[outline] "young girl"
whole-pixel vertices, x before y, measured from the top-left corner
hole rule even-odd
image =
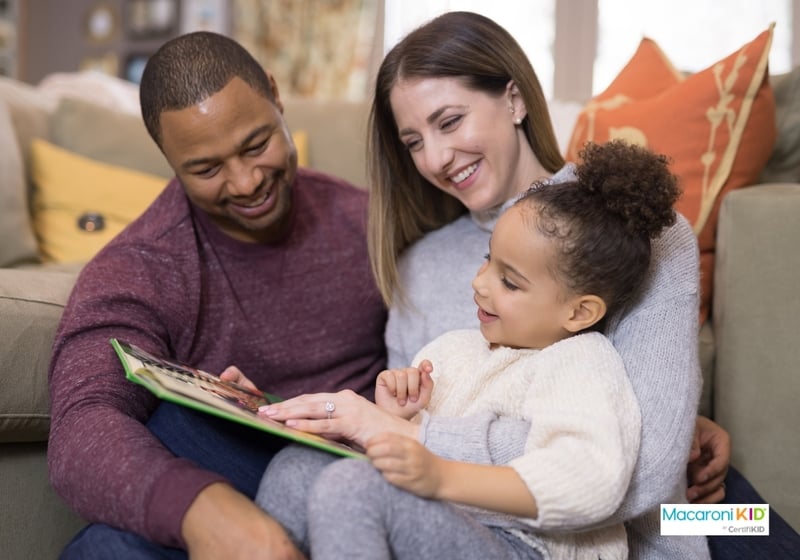
[[[615,315],[636,299],[649,265],[652,239],[676,220],[672,207],[680,192],[664,158],[639,147],[616,142],[587,146],[575,181],[560,183],[537,182],[500,217],[492,235],[487,258],[472,283],[481,330],[449,331],[419,351],[414,368],[383,371],[376,384],[377,405],[407,418],[426,408],[418,417],[422,423],[431,415],[456,417],[489,410],[499,415],[531,421],[524,454],[505,465],[476,465],[436,456],[415,440],[389,431],[366,441],[367,462],[355,460],[330,461],[314,450],[291,448],[281,452],[266,471],[257,500],[315,560],[342,558],[628,558],[627,541],[623,524],[576,532],[606,520],[618,507],[626,493],[637,458],[641,426],[638,405],[620,357],[601,332],[606,317]],[[431,384],[428,374],[437,382],[429,402]]]

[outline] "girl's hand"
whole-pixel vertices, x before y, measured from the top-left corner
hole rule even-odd
[[[418,425],[386,412],[370,401],[350,390],[345,390],[337,393],[320,393],[303,395],[259,408],[259,414],[274,420],[284,422],[286,426],[303,431],[320,435],[330,439],[343,440],[362,448],[366,447],[366,442],[376,434],[387,431],[405,435],[411,438],[417,438]]]
[[[423,360],[418,367],[385,370],[379,374],[376,383],[375,399],[378,406],[389,413],[406,419],[410,419],[427,406],[430,401],[434,383],[431,374],[433,367],[429,360]]]
[[[435,498],[439,496],[441,484],[444,476],[443,460],[432,453],[416,440],[395,433],[383,432],[370,439],[367,443],[366,452],[372,463],[383,475],[387,481],[400,488],[424,498]]]

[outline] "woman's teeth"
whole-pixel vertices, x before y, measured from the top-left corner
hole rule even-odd
[[[461,172],[451,178],[451,181],[457,184],[461,183],[474,173],[478,166],[477,164],[472,164]]]

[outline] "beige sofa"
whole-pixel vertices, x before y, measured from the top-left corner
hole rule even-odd
[[[0,535],[3,558],[53,559],[64,544],[84,523],[63,504],[49,486],[46,469],[46,443],[49,424],[47,386],[47,369],[54,330],[80,265],[41,264],[31,223],[27,193],[30,188],[29,140],[37,136],[94,159],[159,175],[170,173],[136,116],[111,109],[113,93],[101,102],[55,95],[0,77],[0,325]],[[800,423],[797,334],[800,330],[800,304],[794,291],[800,269],[800,256],[795,247],[800,240],[800,172],[799,164],[783,175],[771,174],[787,183],[756,186],[731,193],[723,202],[719,224],[713,319],[701,329],[701,352],[707,381],[702,408],[730,431],[734,442],[734,462],[766,497],[796,528],[800,526],[800,448],[795,432]],[[286,100],[286,116],[292,129],[307,131],[309,164],[364,186],[364,131],[367,106],[359,103]],[[781,123],[781,137],[793,140],[800,132],[800,123]]]

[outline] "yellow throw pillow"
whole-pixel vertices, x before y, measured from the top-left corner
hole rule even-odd
[[[303,167],[309,167],[309,156],[308,135],[305,130],[297,130],[292,133],[292,138],[296,148],[298,166]]]
[[[33,202],[34,228],[38,239],[40,256],[44,262],[86,262],[127,225],[141,214],[166,186],[168,178],[154,175],[100,162],[77,154],[40,139],[34,139],[31,145],[31,174],[35,186]],[[309,166],[308,137],[306,130],[297,130],[292,135],[298,153],[298,166]]]
[[[99,162],[78,155],[36,138],[31,145],[32,178],[35,186],[33,202],[33,220],[42,259],[47,262],[86,262],[127,225],[141,214],[166,186],[169,179]]]

